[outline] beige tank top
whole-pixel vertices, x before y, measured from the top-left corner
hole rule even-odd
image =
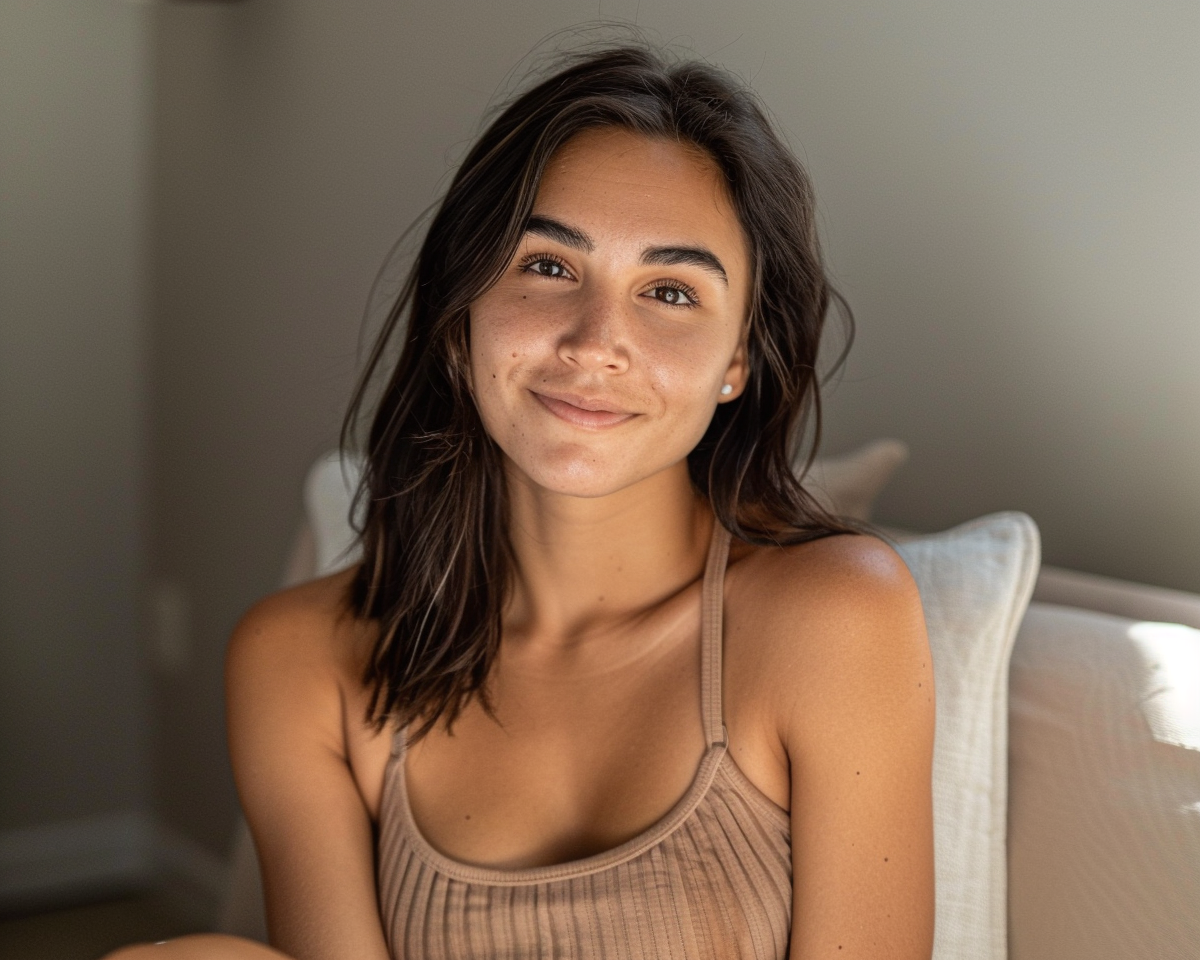
[[[731,535],[716,524],[702,584],[701,643],[702,718],[708,746],[688,791],[660,821],[620,846],[582,859],[549,866],[520,869],[493,869],[456,861],[434,850],[415,825],[406,793],[404,770],[405,736],[398,732],[386,770],[381,804],[377,869],[381,916],[394,960],[528,960],[544,958],[602,958],[606,960],[746,960],[787,956],[792,906],[790,823],[787,813],[753,786],[728,753],[721,694],[723,581]]]

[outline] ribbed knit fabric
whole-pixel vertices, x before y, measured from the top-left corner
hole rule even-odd
[[[586,858],[550,866],[511,870],[472,866],[441,855],[423,838],[413,819],[404,781],[404,731],[398,732],[386,773],[380,815],[378,886],[385,930],[394,960],[525,960],[557,958],[600,958],[604,960],[762,960],[787,957],[792,901],[789,815],[752,785],[729,754],[721,706],[721,647],[723,582],[730,538],[728,532],[716,524],[702,586],[701,651],[702,718],[709,745],[688,791],[657,824],[618,847]]]

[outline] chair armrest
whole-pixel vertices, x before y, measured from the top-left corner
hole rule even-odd
[[[1200,629],[1200,595],[1056,567],[1043,565],[1034,589],[1032,601],[1091,610],[1133,620],[1177,623]]]

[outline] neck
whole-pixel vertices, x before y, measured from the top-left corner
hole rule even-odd
[[[710,506],[692,489],[685,461],[623,490],[598,498],[571,497],[546,491],[509,468],[510,536],[517,564],[505,617],[505,633],[544,643],[570,645],[644,612],[691,584],[702,573],[714,521]]]

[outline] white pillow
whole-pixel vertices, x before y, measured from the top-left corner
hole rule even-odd
[[[1179,960],[1200,956],[1200,631],[1186,626],[1135,620],[1062,606],[1033,603],[1024,619],[1012,657],[1010,707],[1009,901],[1012,960]]]
[[[1004,960],[1006,956],[1006,848],[1008,667],[1013,641],[1031,594],[1041,556],[1037,527],[1025,513],[1005,512],[982,517],[941,533],[914,537],[897,546],[920,590],[931,647],[936,687],[936,726],[933,780],[936,897],[934,960]]]

